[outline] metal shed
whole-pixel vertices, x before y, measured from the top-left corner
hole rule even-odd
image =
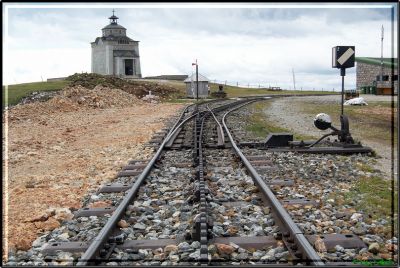
[[[186,86],[187,97],[190,98],[196,98],[197,93],[196,90],[197,90],[196,83],[196,74],[194,74],[185,79],[184,82]],[[204,76],[199,73],[198,75],[199,87],[198,97],[201,98],[207,98],[209,94],[209,86],[208,84],[209,80]]]

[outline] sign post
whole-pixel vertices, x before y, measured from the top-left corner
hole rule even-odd
[[[192,63],[192,67],[194,64],[196,67],[196,102],[198,102],[198,94],[199,90],[198,77],[198,67],[197,58],[195,63]]]
[[[341,115],[345,114],[344,113],[344,77],[346,72],[346,68],[349,68],[354,67],[355,57],[355,46],[337,46],[332,48],[332,68],[336,68],[340,69],[340,74],[342,77],[342,84],[341,105]]]

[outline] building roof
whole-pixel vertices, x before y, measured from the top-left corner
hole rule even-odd
[[[125,30],[127,29],[122,26],[118,24],[114,23],[110,23],[110,24],[106,26],[103,28],[102,29],[102,30],[107,29],[125,29]]]
[[[184,80],[185,83],[190,82],[196,82],[196,73],[192,74],[194,75],[188,77],[188,78]],[[198,74],[198,81],[201,82],[208,82],[209,80],[209,79],[199,73]]]
[[[355,61],[373,65],[377,65],[380,66],[381,64],[381,58],[369,57],[355,57]],[[383,58],[383,63],[384,67],[393,67],[397,68],[398,64],[398,59],[396,58]],[[392,61],[393,59],[393,63]]]
[[[108,35],[110,36],[97,37],[93,43],[98,44],[99,40],[101,39],[103,41],[125,41],[134,42],[138,42],[140,41],[136,41],[126,36],[118,36]]]

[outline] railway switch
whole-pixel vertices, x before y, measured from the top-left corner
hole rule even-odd
[[[340,143],[337,145],[345,147],[352,146],[361,147],[361,145],[354,144],[354,141],[350,133],[349,126],[349,122],[347,116],[343,115],[340,116],[341,128],[340,130],[332,126],[332,121],[329,115],[322,113],[321,113],[316,116],[314,120],[314,124],[317,128],[321,130],[325,130],[329,128],[332,129],[332,132],[324,135],[319,139],[307,147],[312,147],[320,142],[327,137],[337,135]]]
[[[314,124],[317,128],[321,130],[325,130],[331,127],[332,120],[331,119],[329,115],[324,113],[319,113],[321,114],[317,114],[314,120]]]

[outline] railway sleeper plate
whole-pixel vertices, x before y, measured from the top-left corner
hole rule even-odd
[[[315,200],[311,200],[306,198],[301,198],[299,199],[293,199],[281,200],[281,204],[282,202],[283,206],[292,205],[308,205],[317,206],[318,204]]]
[[[210,239],[208,244],[218,243],[223,244],[228,244],[233,243],[245,249],[260,249],[268,247],[277,247],[277,240],[272,236],[257,236],[255,237],[219,237]],[[357,248],[359,249],[368,247],[361,240],[361,239],[354,235],[332,234],[325,234],[320,236],[323,240],[328,251],[335,251],[335,246],[340,245],[346,249],[352,249]],[[184,240],[168,239],[159,239],[155,240],[151,239],[152,240],[129,240],[120,245],[116,245],[118,249],[129,249],[133,250],[144,249],[155,249],[173,244],[177,245]],[[44,247],[43,252],[47,254],[58,251],[77,252],[85,251],[89,246],[89,244],[84,242],[55,242],[53,243],[49,243]],[[305,236],[313,246],[318,236],[319,235],[305,235]]]
[[[111,193],[122,192],[126,191],[131,188],[133,184],[129,183],[124,184],[120,183],[112,183],[102,186],[98,191],[98,193]]]
[[[175,144],[169,147],[168,148],[168,149],[175,150],[180,150],[182,148],[182,144]]]
[[[246,157],[250,162],[253,161],[263,160],[264,161],[269,161],[268,158],[268,156],[266,155],[248,155],[250,156],[246,156]]]
[[[245,249],[261,249],[267,247],[271,247],[269,246],[276,247],[277,245],[277,240],[272,236],[258,236],[252,237],[248,236],[250,237],[218,237],[211,240],[210,241],[210,245],[211,243],[215,243],[228,244],[233,243]]]
[[[148,165],[146,164],[137,164],[139,163],[135,164],[131,165],[131,164],[126,166],[121,169],[123,170],[132,170],[139,169],[143,169]]]
[[[319,236],[323,241],[325,245],[328,252],[331,251],[335,251],[335,245],[339,245],[346,249],[358,249],[367,248],[366,244],[357,236],[353,234],[324,234]],[[318,236],[316,235],[305,235],[305,236],[309,241],[313,246]]]
[[[169,245],[173,244],[178,245],[182,241],[175,239],[154,239],[149,240],[127,240],[122,244],[115,246],[119,249],[129,249],[133,250],[144,249],[155,249]],[[87,250],[90,245],[90,242],[52,242],[54,243],[49,243],[45,245],[42,251],[45,254],[51,255],[52,253],[56,253],[59,251],[72,252],[70,253],[79,252],[83,252]]]
[[[224,144],[220,145],[219,144],[215,144],[207,143],[209,144],[205,144],[204,147],[207,148],[211,148],[213,149],[218,148],[222,148],[220,149],[224,148]]]
[[[144,171],[140,170],[122,170],[124,171],[120,171],[117,175],[117,177],[123,177],[136,176],[142,173]]]
[[[248,237],[218,237],[210,239],[208,242],[209,245],[214,243],[227,244],[233,243],[245,249],[260,249],[268,247],[275,247],[278,245],[276,239],[272,236],[250,236]],[[155,249],[169,245],[173,244],[176,245],[185,240],[169,239],[154,239],[150,240],[129,240],[120,245],[117,245],[117,248],[122,249]],[[47,246],[43,251],[47,253],[53,251],[59,250],[68,251],[72,250],[75,252],[84,251],[89,245],[84,243],[78,242],[57,242],[58,245],[54,246],[56,243],[52,243]]]
[[[139,163],[145,163],[149,162],[149,159],[145,159],[147,160],[133,160],[129,161],[129,163],[127,164],[131,165]]]
[[[272,172],[280,171],[278,170],[280,169],[274,166],[257,166],[255,167],[257,171],[261,172],[265,171]]]
[[[272,186],[276,185],[285,186],[290,186],[294,185],[294,181],[290,179],[284,179],[280,180],[276,179],[271,180],[263,178],[265,179],[265,183],[268,185],[272,185]]]
[[[76,218],[80,217],[99,216],[101,216],[107,214],[112,214],[115,210],[117,208],[113,207],[106,207],[102,208],[84,208],[79,210],[74,213],[74,217]]]
[[[90,244],[91,243],[85,242],[51,242],[53,243],[48,243],[44,245],[44,247],[42,251],[43,254],[47,254],[50,255],[58,252],[59,251],[72,252],[70,253],[81,252],[86,251]]]

